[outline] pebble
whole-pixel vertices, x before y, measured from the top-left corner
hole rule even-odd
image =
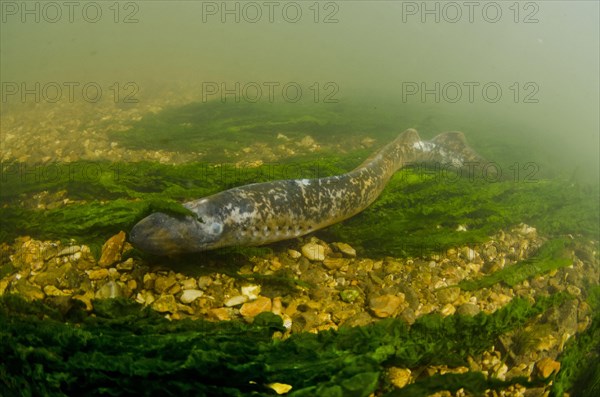
[[[271,383],[266,385],[268,387],[275,391],[275,393],[279,395],[288,393],[291,389],[292,391],[292,386],[287,384],[279,383]]]
[[[98,265],[102,267],[108,267],[112,265],[121,260],[122,253],[125,242],[126,236],[125,232],[121,231],[119,233],[113,236],[107,240],[103,246],[100,260],[98,261]]]
[[[350,257],[356,257],[356,250],[348,244],[346,243],[341,242],[337,242],[332,244],[333,245],[342,253]]]
[[[448,316],[452,315],[456,312],[456,308],[450,303],[445,304],[440,310],[440,314],[441,314],[444,316]]]
[[[377,317],[381,318],[385,318],[396,315],[400,306],[404,301],[404,294],[401,293],[397,295],[388,294],[372,298],[371,298],[369,302],[370,308]]]
[[[523,224],[520,224],[518,228],[515,229],[516,232],[523,236],[530,237],[534,237],[537,232],[536,228],[527,225],[522,223]]]
[[[452,303],[453,302],[458,299],[458,298],[460,294],[460,288],[456,287],[451,287],[449,288],[444,288],[437,291],[436,294],[438,301],[442,304]]]
[[[178,309],[177,303],[173,295],[162,295],[152,303],[151,306],[153,309],[161,313],[169,312],[172,313],[176,313]]]
[[[355,301],[360,295],[359,291],[355,289],[347,289],[340,292],[340,297],[343,301],[347,303],[351,303]]]
[[[198,287],[201,289],[205,289],[209,287],[212,283],[213,281],[211,277],[209,276],[202,276],[198,278]]]
[[[247,318],[253,318],[260,313],[265,312],[271,311],[272,305],[271,299],[267,297],[261,296],[256,299],[255,301],[249,302],[244,303],[240,309],[240,314]]]
[[[230,309],[223,307],[219,308],[214,308],[209,311],[209,314],[216,319],[220,321],[227,321],[231,320]]]
[[[262,288],[258,285],[247,285],[241,287],[241,293],[249,299],[247,300],[253,300],[257,299],[260,294]]]
[[[287,252],[289,256],[293,259],[297,259],[301,257],[302,254],[299,251],[291,249],[288,249]]]
[[[49,285],[45,287],[44,286],[43,292],[48,296],[68,296],[71,295],[67,293],[62,291],[53,285]]]
[[[343,258],[325,258],[323,261],[324,266],[330,270],[334,270],[339,269],[348,264],[350,260]]]
[[[107,278],[109,273],[107,269],[96,269],[94,270],[90,270],[86,271],[87,274],[90,280],[101,280]]]
[[[119,263],[116,265],[116,269],[120,270],[121,271],[129,271],[133,270],[134,266],[134,263],[133,258],[128,258],[126,261]]]
[[[181,281],[181,288],[184,290],[192,290],[197,288],[198,286],[196,280],[193,278],[188,278]]]
[[[69,246],[64,248],[60,251],[58,252],[56,256],[61,256],[72,255],[81,251],[81,246],[77,245],[72,245],[74,246]]]
[[[466,259],[470,261],[474,261],[479,256],[477,252],[471,248],[469,247],[463,247],[465,248],[461,249],[461,253]]]
[[[136,301],[139,303],[146,305],[151,305],[156,299],[154,295],[151,291],[146,290],[142,292],[141,292],[136,295]]]
[[[86,307],[86,310],[91,311],[93,308],[92,301],[95,297],[94,293],[91,289],[82,294],[74,295],[73,298],[74,299],[78,300],[84,303]]]
[[[547,358],[543,358],[535,363],[535,367],[541,377],[545,379],[554,373],[558,373],[561,366],[560,362],[554,360],[550,358],[546,357]]]
[[[308,259],[312,261],[323,261],[325,258],[325,248],[321,245],[314,242],[310,242],[301,247],[301,250],[303,255]]]
[[[230,298],[225,301],[224,304],[227,307],[231,307],[235,306],[240,305],[248,301],[248,297],[243,295],[238,295]]]
[[[271,312],[275,313],[273,314],[281,315],[283,312],[283,306],[282,302],[281,297],[274,297],[272,301],[272,307]]]
[[[114,281],[108,281],[96,292],[95,297],[98,299],[116,298],[123,297],[124,295],[122,286],[118,283]]]
[[[411,370],[406,368],[390,367],[388,371],[389,380],[392,384],[398,388],[402,388],[408,384],[411,378]]]
[[[180,298],[181,302],[185,304],[188,304],[194,301],[200,297],[203,296],[204,292],[200,290],[194,289],[184,289],[182,294]]]
[[[177,284],[177,280],[174,274],[170,274],[169,276],[161,276],[157,277],[154,281],[154,290],[160,294],[167,292],[172,287],[176,285]]]
[[[25,279],[21,279],[16,283],[15,288],[18,293],[23,296],[26,300],[30,301],[37,300],[41,300],[45,298],[45,294],[39,287],[29,283]]]
[[[572,285],[568,285],[566,288],[567,292],[572,295],[577,297],[581,295],[581,290],[579,287]]]

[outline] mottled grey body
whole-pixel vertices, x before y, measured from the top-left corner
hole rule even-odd
[[[354,170],[343,175],[312,179],[286,180],[252,184],[234,188],[183,205],[197,214],[198,219],[191,216],[179,217],[162,213],[155,213],[141,220],[131,231],[130,239],[133,244],[144,251],[160,255],[196,252],[228,246],[243,246],[260,245],[301,236],[351,217],[368,207],[380,194],[393,174],[407,164],[421,162],[436,162],[461,167],[468,162],[482,161],[480,157],[466,145],[462,132],[452,132],[439,135],[431,141],[421,141],[416,131],[409,129],[392,142],[375,153]]]

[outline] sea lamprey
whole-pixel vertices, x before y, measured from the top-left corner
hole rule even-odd
[[[458,168],[483,161],[481,157],[468,146],[462,132],[449,132],[441,134],[429,141],[423,141],[415,130],[409,128],[393,141],[373,154],[355,169],[342,175],[311,179],[293,179],[251,184],[234,188],[184,204],[194,215],[179,215],[156,212],[143,219],[132,228],[129,239],[138,248],[146,252],[158,255],[166,255],[197,252],[223,247],[260,245],[302,236],[349,218],[362,211],[377,199],[394,173],[404,166],[419,163],[435,163]]]

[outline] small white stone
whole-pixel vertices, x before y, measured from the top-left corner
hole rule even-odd
[[[292,321],[291,317],[285,314],[282,316],[283,320],[283,325],[287,330],[291,330],[293,321]]]
[[[301,253],[297,251],[292,249],[288,249],[287,254],[293,259],[297,259],[302,255]]]
[[[260,294],[262,288],[258,285],[246,285],[248,286],[243,286],[241,289],[242,295],[246,296],[249,300],[253,300],[257,299]]]
[[[340,242],[336,243],[333,244],[338,248],[339,251],[348,256],[352,257],[356,257],[356,250],[348,244]]]
[[[72,255],[81,251],[81,247],[77,245],[72,245],[74,246],[70,246],[66,247],[59,252],[58,253],[56,256]]]
[[[195,290],[197,287],[198,286],[196,280],[192,278],[190,278],[182,281],[181,282],[182,289],[187,290]]]
[[[307,258],[312,261],[323,261],[325,258],[325,250],[323,246],[319,244],[313,243],[315,242],[311,242],[304,245],[301,249],[303,255]]]
[[[476,259],[478,255],[477,256],[477,252],[473,250],[474,249],[468,247],[464,247],[462,250],[461,254],[465,257],[470,261],[472,261]]]
[[[456,231],[461,232],[467,231],[467,229],[466,225],[458,225],[457,229],[456,230]]]
[[[184,290],[180,298],[181,302],[185,304],[188,304],[192,302],[202,296],[203,296],[203,291],[202,291],[195,289],[188,289]]]
[[[243,295],[239,295],[232,297],[225,301],[224,304],[226,307],[230,307],[240,305],[248,301],[247,297]]]

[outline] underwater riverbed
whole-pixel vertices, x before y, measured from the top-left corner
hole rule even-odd
[[[180,203],[239,185],[276,179],[321,177],[349,171],[407,127],[416,127],[427,137],[440,133],[438,122],[418,113],[399,115],[382,106],[362,103],[326,107],[182,102],[174,97],[170,103],[147,103],[145,109],[112,107],[86,108],[75,114],[48,109],[20,109],[3,116],[1,208],[0,321],[3,361],[0,365],[1,395],[132,394],[141,382],[149,393],[223,395],[283,394],[296,396],[467,395],[497,391],[498,395],[591,394],[598,389],[598,307],[599,301],[598,188],[552,166],[531,148],[511,147],[493,132],[466,134],[470,145],[505,172],[498,178],[413,167],[398,171],[374,205],[355,217],[305,237],[256,248],[241,247],[173,258],[152,257],[128,245],[126,235],[136,222],[153,211],[178,211]],[[519,156],[529,149],[526,162]]]

